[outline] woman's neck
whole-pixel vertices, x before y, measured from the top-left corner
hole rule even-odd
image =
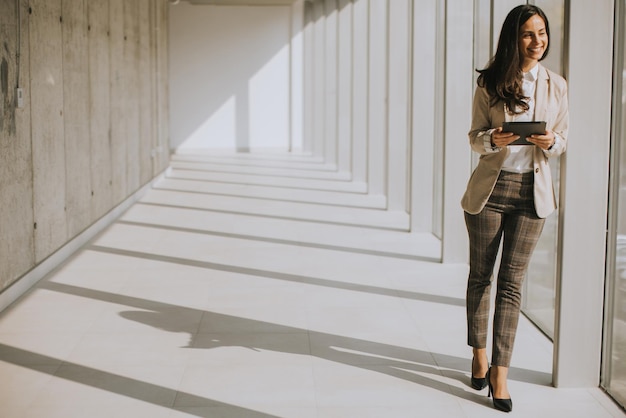
[[[532,61],[524,61],[521,68],[522,70],[522,72],[528,72],[538,64],[538,61],[534,60]]]

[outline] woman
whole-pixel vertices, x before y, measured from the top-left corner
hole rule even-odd
[[[468,183],[462,202],[469,237],[470,255],[470,268],[467,290],[468,343],[473,349],[471,385],[474,389],[481,390],[487,386],[495,408],[507,412],[512,411],[512,402],[507,386],[507,376],[517,327],[521,301],[521,287],[533,251],[542,231],[545,219],[557,207],[547,158],[557,156],[565,152],[568,122],[567,87],[564,79],[539,64],[549,53],[549,24],[544,12],[534,5],[521,5],[510,11],[503,24],[496,53],[485,69],[479,71],[473,105],[472,124],[469,137],[472,150],[480,154],[479,162]],[[509,145],[520,136],[502,130],[504,121],[546,121],[546,131],[526,138],[533,145]],[[490,306],[491,279],[498,250],[502,240],[502,257],[497,279],[497,289],[493,322],[493,338],[491,368],[488,362],[486,346]]]

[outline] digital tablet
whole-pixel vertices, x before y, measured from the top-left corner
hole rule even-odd
[[[521,137],[508,145],[535,145],[525,139],[534,134],[544,134],[546,127],[546,121],[528,121],[526,122],[504,122],[502,128],[502,132],[511,132],[515,134]]]

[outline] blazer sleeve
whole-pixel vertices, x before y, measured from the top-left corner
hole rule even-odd
[[[549,149],[543,151],[546,157],[553,157],[558,156],[565,152],[567,147],[567,143],[569,124],[568,90],[566,81],[561,77],[555,74],[551,74],[551,83],[554,90],[554,94],[558,108],[553,125],[551,128],[557,138],[553,146]]]
[[[490,113],[490,99],[486,88],[477,86],[475,90],[473,101],[471,128],[468,134],[470,145],[472,150],[482,155],[496,153],[502,149],[490,146],[491,140],[491,135],[494,130],[493,123]]]

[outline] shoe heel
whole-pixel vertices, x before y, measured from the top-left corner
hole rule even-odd
[[[492,399],[494,408],[500,411],[505,412],[512,412],[512,399],[499,399],[494,396]],[[491,396],[493,392],[493,388],[490,379],[490,373],[491,367],[489,369],[486,376],[488,387],[488,397],[492,397]]]
[[[472,365],[471,370],[472,368],[471,377],[471,387],[475,390],[481,391],[482,390],[487,386],[487,379],[485,378],[478,378],[474,377],[473,372],[473,367],[474,359],[472,359]]]

